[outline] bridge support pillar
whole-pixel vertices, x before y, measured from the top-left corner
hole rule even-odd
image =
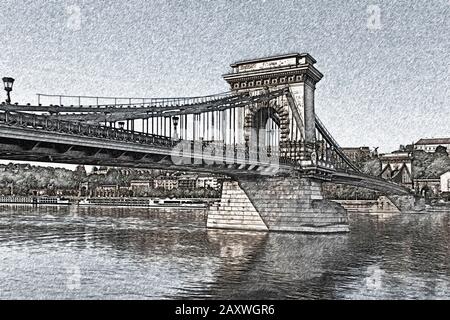
[[[318,233],[349,232],[347,212],[341,205],[323,199],[321,189],[321,181],[309,178],[277,177],[259,177],[245,178],[239,177],[237,181],[226,181],[223,185],[221,202],[209,209],[207,223],[207,228],[237,229],[267,231]]]

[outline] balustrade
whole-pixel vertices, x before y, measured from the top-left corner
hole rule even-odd
[[[49,131],[56,131],[62,133],[74,134],[93,137],[114,139],[128,142],[145,143],[155,143],[161,146],[171,146],[175,143],[171,139],[163,136],[155,136],[144,133],[112,128],[104,126],[95,126],[87,124],[78,123],[62,120],[54,119],[44,115],[28,114],[7,111],[0,113],[0,122],[7,125]]]

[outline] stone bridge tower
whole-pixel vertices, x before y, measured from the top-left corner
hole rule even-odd
[[[244,140],[248,141],[250,137],[250,128],[257,129],[257,114],[265,114],[269,112],[260,112],[269,109],[274,111],[270,114],[278,124],[280,132],[280,149],[286,148],[288,141],[302,147],[301,161],[303,166],[307,165],[310,154],[314,150],[315,138],[315,111],[314,102],[315,86],[323,76],[314,66],[317,61],[308,54],[300,54],[296,53],[259,59],[243,61],[232,64],[232,73],[223,76],[230,86],[232,90],[241,93],[257,94],[269,89],[289,88],[292,101],[288,101],[288,97],[282,96],[273,101],[268,105],[261,104],[253,106],[249,106],[242,110],[240,116],[243,122],[243,126],[247,129],[244,134]],[[267,116],[262,118],[266,121]]]
[[[292,170],[274,175],[256,176],[245,175],[233,177],[234,181],[224,182],[221,202],[210,210],[207,221],[208,228],[216,228],[275,231],[308,232],[348,232],[347,212],[339,205],[322,198],[321,180]],[[290,92],[286,96],[282,96],[267,102],[247,106],[238,111],[237,118],[244,130],[236,140],[240,142],[252,142],[253,129],[265,127],[270,118],[277,127],[280,154],[289,146],[299,146],[298,161],[302,168],[314,168],[314,163],[311,156],[315,149],[316,120],[314,102],[315,86],[323,76],[313,65],[317,62],[308,54],[288,54],[260,59],[238,62],[231,65],[232,72],[223,76],[230,85],[232,90],[241,93],[255,94],[272,89],[286,88]]]

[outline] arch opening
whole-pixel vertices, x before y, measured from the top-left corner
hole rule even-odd
[[[272,107],[261,107],[253,114],[252,121],[252,128],[257,137],[253,141],[257,143],[259,153],[263,147],[269,154],[279,149],[281,132],[280,127],[280,118],[276,110]]]

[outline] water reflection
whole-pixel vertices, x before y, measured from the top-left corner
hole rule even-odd
[[[257,299],[262,297],[275,299],[293,297],[307,297],[311,294],[309,281],[326,281],[327,266],[334,262],[338,263],[339,252],[345,249],[347,245],[347,235],[311,235],[264,233],[255,234],[234,232],[214,231],[207,231],[214,243],[220,246],[220,255],[223,259],[217,275],[217,281],[207,291],[210,296],[221,297],[228,299]]]
[[[205,213],[201,211],[129,208],[0,206],[0,298],[26,298],[144,299],[153,298],[291,299],[314,298],[328,299],[379,298],[448,298],[450,294],[450,214],[382,216],[351,214],[351,233],[340,235],[309,235],[290,233],[275,233],[211,230],[205,230]],[[79,287],[73,285],[76,274],[79,270]]]

